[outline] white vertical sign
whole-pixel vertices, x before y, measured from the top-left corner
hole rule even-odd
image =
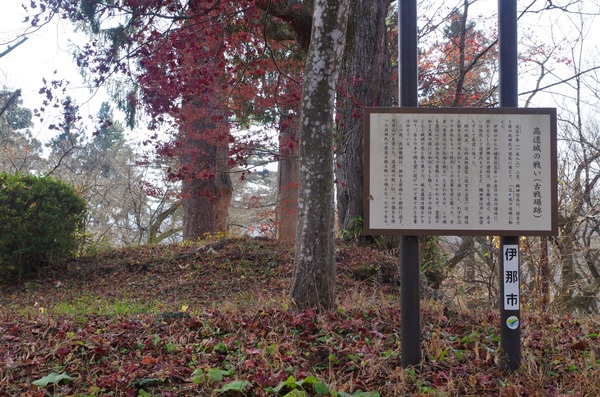
[[[520,299],[519,292],[519,247],[516,245],[504,245],[503,248],[502,258],[503,268],[503,282],[504,288],[503,305],[505,310],[519,310]]]

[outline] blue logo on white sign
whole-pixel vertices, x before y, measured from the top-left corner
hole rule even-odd
[[[519,319],[515,316],[511,316],[507,319],[506,323],[508,327],[509,328],[513,330],[518,328],[519,326]]]

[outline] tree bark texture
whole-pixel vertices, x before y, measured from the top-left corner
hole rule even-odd
[[[391,0],[356,0],[351,2],[348,24],[347,40],[340,80],[343,91],[339,96],[340,111],[341,117],[336,140],[337,164],[336,170],[338,223],[340,229],[350,230],[351,224],[363,216],[363,120],[363,106],[392,106],[394,96],[393,85],[389,84],[391,75],[390,53],[387,40],[386,19]]]
[[[333,167],[333,120],[335,109],[335,100],[338,77],[338,66],[342,59],[346,38],[348,0],[315,0],[314,7],[311,40],[304,72],[300,120],[300,133],[302,137],[300,148],[301,160],[301,176],[299,190],[298,221],[293,280],[290,292],[290,296],[297,309],[311,308],[328,309],[335,307],[335,297],[334,293],[336,269],[335,256],[334,176]]]
[[[295,33],[299,44],[305,50],[309,48],[312,29],[312,22],[311,11],[313,8],[313,1],[295,0],[276,1],[268,0],[257,0],[256,5],[263,10],[273,16],[284,20],[288,23],[290,27]]]
[[[298,197],[298,184],[300,177],[299,147],[298,146],[299,138],[296,133],[297,129],[297,124],[291,115],[281,115],[279,143],[280,157],[278,164],[278,181],[277,214],[277,239],[283,241],[295,241],[296,236]]]
[[[224,117],[224,109],[216,96],[215,104],[209,105],[199,102],[187,104],[184,110],[186,117],[182,129],[181,148],[182,173],[183,219],[183,239],[190,241],[205,238],[205,234],[222,233],[228,232],[229,222],[229,208],[233,191],[233,186],[229,173],[229,128]]]
[[[539,276],[540,282],[541,304],[543,310],[547,310],[548,306],[550,302],[550,277],[551,279],[550,267],[548,251],[548,237],[540,237],[540,247]]]
[[[192,241],[205,238],[206,234],[223,233],[228,232],[229,220],[228,213],[233,191],[232,182],[230,177],[226,170],[228,155],[228,148],[205,142],[196,142],[198,150],[208,157],[207,161],[214,165],[214,176],[207,177],[201,176],[185,179],[182,183],[184,220],[184,240]]]

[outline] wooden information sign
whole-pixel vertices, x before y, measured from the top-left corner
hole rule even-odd
[[[364,233],[372,235],[389,234],[412,235],[557,235],[557,164],[556,109],[498,108],[367,108],[365,112],[365,211]]]

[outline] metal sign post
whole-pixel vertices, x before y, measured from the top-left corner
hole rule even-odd
[[[519,282],[520,278],[519,263],[519,236],[501,236],[500,240],[502,253],[500,282],[503,301],[500,306],[501,316],[501,348],[506,356],[507,365],[510,370],[519,369],[521,360],[520,319]],[[498,0],[499,50],[499,93],[500,107],[507,107],[514,108],[518,107],[518,51],[517,28],[517,0]],[[513,282],[507,284],[507,278],[512,276]],[[507,295],[507,288],[511,293]],[[510,298],[510,305],[506,300]]]
[[[420,294],[419,282],[420,274],[420,269],[419,236],[401,236],[400,243],[400,260],[401,268],[400,272],[401,284],[401,364],[403,368],[419,365],[421,361]]]
[[[400,243],[400,254],[401,312],[401,364],[404,368],[417,365],[421,362],[420,337],[420,321],[419,270],[420,263],[419,244],[419,238],[415,236],[402,236]],[[399,99],[400,107],[418,107],[417,72],[418,64],[417,41],[417,0],[400,0],[398,17],[399,31],[398,39],[399,51]]]

